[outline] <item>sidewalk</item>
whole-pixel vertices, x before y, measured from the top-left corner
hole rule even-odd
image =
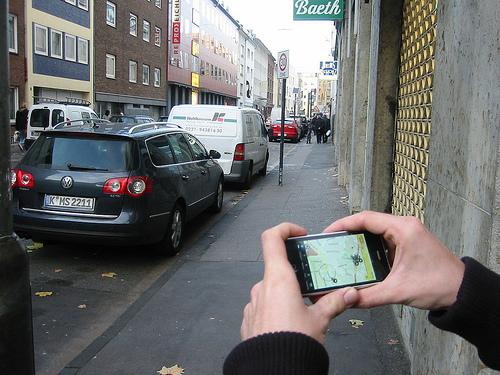
[[[136,374],[155,375],[164,367],[169,368],[176,365],[184,369],[184,375],[220,374],[225,357],[240,340],[239,331],[244,307],[248,301],[251,287],[262,278],[263,270],[260,236],[264,230],[284,221],[290,221],[305,227],[309,233],[321,232],[331,222],[348,214],[345,190],[337,185],[336,170],[334,166],[334,147],[330,144],[308,144],[302,142],[297,145],[285,145],[287,149],[294,148],[284,160],[283,186],[278,185],[277,166],[201,238],[187,254],[183,254],[113,325],[61,371],[60,375]],[[350,310],[334,320],[327,335],[327,349],[330,354],[330,374],[408,374],[410,367],[392,313],[389,307],[369,310]],[[351,327],[350,319],[360,319],[365,323],[358,328]]]

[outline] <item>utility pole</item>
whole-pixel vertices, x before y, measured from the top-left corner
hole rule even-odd
[[[28,256],[26,250],[13,230],[12,207],[12,196],[10,172],[11,156],[9,102],[10,91],[9,84],[10,80],[9,67],[8,28],[9,0],[0,0],[0,35],[4,35],[0,40],[0,99],[0,153],[0,374],[22,374],[31,375],[35,373],[31,305],[31,295]]]

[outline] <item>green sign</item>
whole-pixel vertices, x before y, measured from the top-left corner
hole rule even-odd
[[[343,19],[344,13],[344,0],[294,0],[294,20],[339,20]]]

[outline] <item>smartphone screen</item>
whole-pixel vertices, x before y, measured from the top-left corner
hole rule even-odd
[[[286,241],[287,255],[296,272],[303,295],[322,294],[331,290],[351,286],[359,287],[372,285],[381,281],[386,277],[390,270],[389,264],[387,260],[385,244],[382,237],[368,232],[341,232],[337,233],[321,234],[290,238]]]

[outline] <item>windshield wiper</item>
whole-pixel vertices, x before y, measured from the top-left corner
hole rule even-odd
[[[94,167],[82,166],[78,166],[70,164],[67,164],[68,169],[73,170],[82,170],[99,171],[108,171],[108,169],[98,168]]]

